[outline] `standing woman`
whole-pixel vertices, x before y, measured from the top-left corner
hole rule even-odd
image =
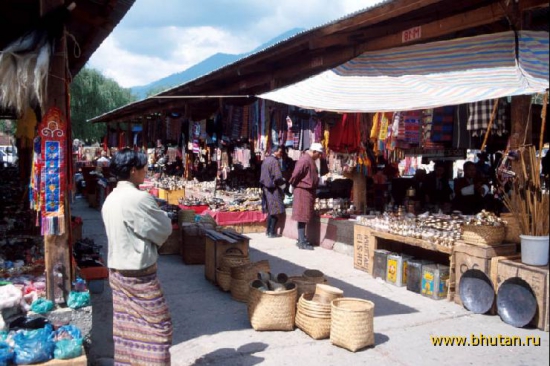
[[[169,365],[173,331],[170,312],[157,277],[157,250],[167,239],[172,231],[171,220],[164,211],[160,210],[154,198],[146,192],[138,190],[138,186],[143,183],[146,175],[147,159],[146,155],[126,148],[116,154],[111,163],[111,171],[118,180],[117,186],[107,198],[102,209],[102,216],[108,239],[108,266],[110,270],[109,278],[113,296],[113,334],[115,355],[115,364],[142,365]]]
[[[277,238],[276,228],[279,216],[285,212],[284,197],[284,192],[281,186],[285,184],[280,165],[280,160],[284,153],[284,148],[278,147],[272,155],[268,156],[262,164],[260,181],[262,188],[262,197],[264,212],[268,214],[267,236],[270,238]]]

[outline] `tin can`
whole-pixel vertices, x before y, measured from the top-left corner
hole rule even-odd
[[[388,250],[378,249],[374,251],[374,257],[373,278],[381,278],[386,281],[387,261],[387,256],[392,253]]]
[[[387,262],[386,281],[387,282],[400,287],[406,285],[407,281],[407,270],[408,260],[412,259],[412,256],[396,254],[389,254],[387,258]]]
[[[423,266],[422,275],[422,295],[438,300],[443,299],[447,297],[448,289],[447,283],[449,278],[450,270],[449,266],[446,266],[438,264],[432,264]]]
[[[407,290],[421,295],[422,286],[423,266],[434,263],[431,261],[416,259],[409,259],[407,262],[407,277],[406,282]]]

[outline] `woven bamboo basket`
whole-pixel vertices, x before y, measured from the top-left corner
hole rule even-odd
[[[306,279],[313,282],[318,283],[324,283],[326,280],[324,275],[321,271],[313,269],[308,269],[304,271],[303,276]]]
[[[506,235],[506,230],[504,226],[485,226],[465,225],[463,228],[462,238],[464,242],[474,245],[479,245],[483,246],[485,245],[492,246],[501,244],[504,240]]]
[[[331,302],[335,299],[343,297],[344,292],[342,290],[335,287],[324,284],[317,284],[313,300],[319,302],[327,304],[331,304]]]
[[[332,302],[330,339],[332,344],[349,350],[355,352],[366,347],[374,345],[374,331],[373,327],[374,307],[374,303],[366,300],[351,298],[339,298]]]
[[[293,277],[289,277],[288,281],[296,284],[298,288],[298,300],[303,294],[310,293],[314,293],[316,288],[317,282],[314,282],[307,278],[302,276],[291,276]],[[323,284],[328,284],[328,281],[325,277]]]
[[[298,309],[305,315],[316,318],[323,319],[330,319],[331,315],[331,304],[323,304],[312,300],[314,295],[312,293],[308,293],[301,296],[298,302]]]
[[[231,273],[228,271],[224,271],[220,269],[215,270],[217,274],[216,278],[219,286],[224,292],[229,292],[231,289],[231,284],[232,280],[231,277]]]
[[[265,260],[257,262],[243,265],[231,268],[231,294],[233,299],[237,301],[246,303],[248,301],[250,282],[257,278],[257,272],[270,272],[269,262]]]
[[[246,280],[250,281],[256,278],[258,272],[270,272],[270,266],[268,260],[264,260],[256,262],[245,264],[235,267],[231,267],[231,275],[232,279],[239,280]]]
[[[181,226],[182,223],[194,223],[196,214],[194,210],[180,210],[178,213],[178,222]]]
[[[292,284],[293,288],[289,290],[277,292],[273,291],[263,291],[251,286],[249,288],[248,313],[250,322],[253,328],[257,331],[290,331],[294,330],[296,311],[296,303],[297,289],[296,285]]]
[[[331,318],[322,318],[312,317],[305,314],[298,308],[296,315],[296,319],[295,323],[297,327],[314,339],[319,340],[330,338]]]
[[[222,257],[220,269],[223,271],[229,272],[229,275],[231,275],[231,268],[240,266],[246,264],[250,263],[249,257],[244,255],[242,253],[240,254],[224,254]]]
[[[516,216],[510,213],[502,213],[501,216],[502,220],[506,222],[506,233],[504,241],[507,243],[512,243],[521,244],[520,234],[521,234],[519,223]]]

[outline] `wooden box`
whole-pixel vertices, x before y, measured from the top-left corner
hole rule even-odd
[[[173,229],[172,233],[168,238],[166,242],[157,250],[160,255],[180,255],[182,248],[182,240],[181,233],[179,228]]]
[[[497,261],[496,277],[497,283],[495,291],[498,291],[498,286],[508,279],[514,277],[520,277],[528,283],[532,289],[537,299],[537,312],[533,321],[529,324],[547,332],[549,331],[549,287],[548,283],[549,266],[540,267],[522,264],[520,259],[502,259]]]
[[[205,265],[206,241],[206,237],[203,229],[198,224],[186,223],[181,223],[182,248],[181,253],[183,262],[188,265]]]
[[[371,234],[371,229],[365,226],[359,225],[354,225],[354,268],[362,270],[367,272],[372,275],[373,273],[373,267],[375,240],[376,240]]]
[[[184,189],[174,190],[168,190],[160,188],[158,191],[158,198],[163,200],[167,200],[168,204],[175,205],[179,205],[179,199],[184,198],[185,196],[185,191]]]
[[[226,231],[221,233],[213,230],[206,230],[206,240],[205,263],[205,277],[213,283],[217,283],[216,274],[216,269],[220,266],[222,257],[228,250],[233,249],[248,257],[249,253],[249,238],[244,236]]]
[[[462,304],[458,291],[461,277],[463,273],[470,269],[477,269],[483,272],[490,278],[491,270],[491,258],[499,256],[506,256],[516,254],[516,244],[504,244],[492,246],[485,246],[468,244],[463,242],[456,242],[454,250],[455,280],[456,285],[455,289],[457,293],[454,297],[454,301],[461,306]]]

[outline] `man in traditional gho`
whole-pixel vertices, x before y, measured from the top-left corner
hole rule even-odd
[[[300,158],[295,167],[291,178],[289,182],[293,187],[293,194],[294,194],[292,219],[298,223],[298,248],[305,250],[313,250],[313,246],[309,242],[306,236],[306,226],[310,221],[313,216],[316,196],[316,192],[319,182],[319,175],[315,161],[322,157],[323,149],[322,145],[318,143],[314,143],[306,153]]]
[[[105,225],[109,247],[108,254],[109,279],[113,296],[113,324],[114,358],[115,364],[134,365],[170,365],[170,349],[173,331],[169,309],[157,277],[158,248],[165,242],[172,232],[171,219],[160,209],[152,196],[144,191],[140,191],[138,186],[143,183],[146,175],[147,159],[146,155],[126,148],[116,154],[111,163],[111,171],[117,178],[118,182],[116,187],[106,199],[102,209],[102,217]]]
[[[266,158],[262,164],[260,181],[263,193],[262,200],[263,211],[268,214],[267,235],[270,238],[276,238],[277,236],[276,228],[280,214],[285,213],[284,196],[284,190],[285,181],[283,177],[280,164],[280,160],[284,154],[284,147],[279,147],[275,149],[274,153]]]

